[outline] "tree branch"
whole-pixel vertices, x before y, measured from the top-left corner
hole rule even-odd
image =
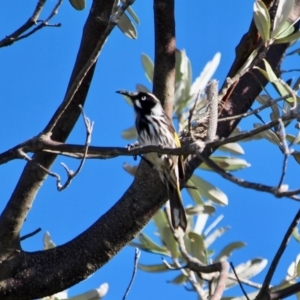
[[[266,276],[262,287],[257,298],[260,299],[265,299],[265,295],[269,295],[269,287],[273,276],[277,267],[277,266],[290,239],[294,230],[298,224],[300,220],[300,210],[298,210],[298,211],[290,225],[285,235],[277,252],[273,260]],[[298,291],[300,290],[298,284]]]
[[[165,111],[169,118],[172,119],[173,112],[174,98],[175,76],[175,52],[176,48],[175,31],[174,4],[174,0],[154,0],[154,11],[155,33],[155,63],[153,81],[153,92],[162,103]]]
[[[62,0],[58,0],[57,4],[54,7],[52,11],[48,17],[43,21],[38,21],[41,23],[29,32],[25,33],[27,30],[33,26],[37,25],[38,19],[43,9],[46,2],[46,0],[39,0],[34,11],[32,15],[28,20],[27,22],[14,32],[0,41],[0,48],[3,47],[12,45],[13,43],[22,39],[26,38],[44,27],[58,27],[62,25],[60,23],[52,25],[48,24],[48,23],[58,12],[58,10],[61,4],[62,4]]]
[[[18,185],[0,219],[0,252],[2,260],[0,276],[0,298],[21,300],[26,299],[39,298],[62,290],[86,278],[92,273],[106,263],[115,255],[140,231],[167,199],[167,194],[164,186],[158,177],[157,172],[142,161],[138,169],[133,183],[118,202],[105,214],[94,223],[90,228],[68,243],[46,251],[40,251],[29,253],[18,249],[17,245],[13,245],[14,252],[9,252],[7,245],[12,245],[11,238],[17,236],[38,189],[45,178],[45,173],[31,164],[27,164]],[[224,118],[247,112],[255,99],[267,82],[257,70],[253,70],[252,74],[248,73],[242,76],[226,95],[220,117]],[[69,86],[71,86],[74,79],[86,63],[86,58],[90,57],[98,41],[97,37],[101,37],[106,28],[111,10],[114,1],[94,1],[92,10],[86,23],[81,47]],[[84,103],[94,70],[95,64],[87,74],[73,99],[54,127],[51,138],[59,142],[64,142],[72,129],[80,113],[78,105]],[[279,65],[283,55],[288,46],[287,44],[271,46],[266,54],[268,62],[275,70]],[[228,137],[239,121],[231,122],[223,122],[218,124],[217,133],[220,139]],[[47,153],[36,153],[33,158],[46,168],[50,167],[56,155]],[[186,174],[186,181],[202,161],[194,154],[188,158]],[[300,0],[297,0],[295,8],[291,15],[296,18],[300,15]],[[202,155],[208,157],[214,149],[205,149]]]

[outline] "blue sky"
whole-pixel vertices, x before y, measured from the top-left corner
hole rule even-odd
[[[46,28],[12,46],[1,49],[0,62],[1,69],[0,76],[1,81],[0,98],[2,102],[0,117],[0,153],[37,134],[42,130],[63,99],[76,56],[81,37],[82,29],[88,13],[90,2],[83,12],[75,11],[66,0],[52,23],[63,23],[61,28]],[[124,162],[134,163],[132,158],[119,157],[111,160],[89,160],[67,190],[57,192],[54,178],[48,178],[40,190],[21,233],[25,234],[41,227],[43,232],[23,242],[24,249],[29,251],[42,250],[42,236],[48,230],[57,245],[63,244],[78,235],[95,221],[119,199],[133,180],[121,167]],[[95,122],[91,145],[104,146],[125,146],[128,142],[121,139],[121,131],[133,125],[133,111],[115,91],[121,89],[134,90],[136,83],[141,83],[152,89],[144,74],[140,58],[143,52],[153,59],[154,47],[152,1],[136,1],[133,7],[142,24],[137,26],[138,40],[130,40],[116,28],[107,41],[100,57],[85,107],[85,114]],[[219,250],[230,242],[244,241],[248,246],[234,253],[230,260],[236,265],[255,257],[272,259],[290,222],[300,205],[288,199],[277,199],[269,195],[240,188],[212,173],[202,171],[198,174],[218,187],[228,195],[230,206],[219,208],[211,222],[222,213],[225,217],[219,226],[230,225],[231,229],[214,246]],[[221,52],[221,63],[214,77],[222,83],[235,56],[235,47],[248,29],[252,16],[253,0],[203,1],[190,0],[176,2],[176,18],[177,48],[186,50],[192,64],[194,79],[198,76],[208,60],[217,52]],[[121,299],[130,280],[133,267],[134,248],[126,247],[106,265],[87,280],[70,289],[69,296],[97,287],[104,282],[108,282],[110,288],[106,299]],[[234,174],[248,180],[273,185],[278,183],[282,165],[282,156],[278,148],[264,140],[241,144],[245,151],[244,157],[252,167]],[[195,299],[196,295],[179,286],[170,285],[167,281],[172,280],[178,273],[149,274],[139,270],[128,299]],[[0,38],[9,34],[25,22],[34,9],[36,1],[14,1],[2,0],[0,6]],[[26,163],[19,160],[0,166],[1,189],[0,210],[4,208]],[[274,284],[285,277],[288,266],[298,253],[299,244],[292,240],[276,273]],[[85,130],[81,118],[67,141],[71,143],[85,143]],[[298,165],[290,158],[286,182],[293,188],[300,187],[297,178]],[[74,170],[80,162],[59,156],[51,170],[65,176],[60,161],[65,163]],[[143,253],[139,262],[146,264],[161,262],[161,257]],[[286,60],[286,68],[297,68],[299,57],[291,57]],[[241,129],[251,129],[254,122],[259,122],[253,118],[240,123]],[[56,1],[49,0],[41,17],[46,17]],[[153,237],[156,228],[150,223],[145,229],[146,233]],[[184,191],[185,205],[192,202]],[[261,283],[265,272],[254,279]],[[237,295],[242,293],[235,289]]]

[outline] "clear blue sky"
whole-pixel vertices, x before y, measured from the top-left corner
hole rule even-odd
[[[9,47],[2,48],[0,58],[1,99],[0,128],[0,153],[37,134],[43,129],[63,98],[80,42],[82,30],[89,8],[81,12],[76,11],[65,0],[53,23],[62,22],[62,28],[45,28],[32,36]],[[63,244],[78,235],[95,221],[117,201],[132,182],[132,178],[121,168],[124,162],[134,163],[132,158],[122,157],[110,160],[89,160],[68,189],[57,193],[54,178],[48,178],[40,190],[26,221],[22,235],[41,227],[43,232],[23,242],[24,249],[28,251],[42,250],[42,236],[48,230],[57,245]],[[85,108],[86,115],[95,122],[91,144],[99,146],[125,146],[128,142],[121,138],[121,131],[133,125],[133,111],[115,91],[121,89],[134,90],[136,82],[151,87],[144,74],[140,59],[141,53],[147,53],[153,60],[153,16],[152,1],[136,1],[133,8],[141,20],[141,25],[137,26],[138,40],[130,40],[116,28],[108,40],[100,57]],[[208,60],[218,51],[222,54],[221,63],[214,77],[222,83],[235,56],[235,47],[248,29],[252,16],[253,0],[205,1],[190,0],[176,2],[177,49],[185,49],[192,63],[194,79],[198,76]],[[248,247],[234,253],[230,260],[236,265],[255,257],[272,259],[291,220],[299,207],[298,203],[285,199],[277,199],[269,195],[240,188],[222,179],[217,175],[202,171],[197,173],[218,187],[229,196],[229,207],[218,208],[215,218],[222,214],[226,216],[219,225],[231,225],[231,230],[215,244],[218,250],[230,242],[245,241]],[[87,280],[70,289],[69,296],[97,287],[107,281],[110,287],[106,300],[121,299],[130,280],[133,268],[134,248],[126,247],[105,266]],[[242,143],[246,154],[242,157],[253,166],[234,174],[245,179],[270,185],[278,184],[282,163],[282,156],[278,148],[265,141],[256,141],[252,143]],[[196,294],[185,291],[184,287],[168,284],[178,273],[149,274],[139,270],[128,299],[196,299]],[[0,38],[9,34],[25,22],[34,9],[36,1],[14,1],[2,0],[0,6]],[[16,184],[26,162],[18,160],[0,167],[1,193],[0,207],[2,211]],[[298,253],[299,245],[292,240],[276,274],[274,284],[285,277],[288,266]],[[85,134],[83,122],[81,118],[67,142],[84,144]],[[291,157],[288,167],[287,181],[293,188],[300,187],[296,174],[298,166]],[[74,170],[80,162],[63,157],[59,157],[51,170],[64,175],[60,162],[64,162]],[[146,264],[161,262],[161,257],[143,253],[139,262]],[[298,56],[287,59],[287,68],[296,68],[299,61]],[[239,124],[244,129],[251,129],[256,119],[252,118]],[[41,17],[45,17],[56,1],[52,0],[47,2],[46,10]],[[144,231],[153,237],[155,228],[150,223]],[[185,204],[192,203],[185,192]],[[261,283],[264,276],[260,275],[254,279]],[[235,290],[237,296],[242,292]]]

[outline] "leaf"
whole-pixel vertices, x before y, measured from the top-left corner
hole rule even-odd
[[[260,136],[275,144],[275,145],[279,145],[280,144],[280,140],[279,139],[275,133],[269,129],[267,130],[262,132],[258,134]],[[255,123],[254,125],[253,123],[254,128],[258,128],[262,126],[262,124]]]
[[[256,57],[258,52],[258,49],[257,48],[252,51],[252,52],[248,57],[246,61],[238,71],[237,74],[244,72],[247,68],[248,69]]]
[[[288,90],[285,86],[284,82],[277,77],[272,68],[267,61],[268,60],[263,59],[265,66],[266,71],[265,71],[258,67],[253,67],[259,70],[268,80],[272,83],[279,93],[281,97],[285,97],[289,95],[289,91]],[[285,100],[289,102],[294,102],[294,101],[293,97],[290,97]]]
[[[162,209],[159,209],[156,214],[153,216],[153,220],[155,224],[158,229],[159,233],[162,239],[163,234],[163,230],[167,225],[168,227],[168,223],[166,215]]]
[[[298,31],[286,37],[278,39],[274,42],[277,44],[284,43],[291,43],[298,40],[300,37],[300,31]]]
[[[127,9],[127,11],[132,18],[136,23],[138,25],[140,25],[140,21],[138,17],[134,11],[131,7],[130,5]],[[124,2],[123,0],[122,2]]]
[[[145,250],[149,252],[159,254],[166,255],[170,256],[170,254],[165,247],[162,247],[158,245],[149,238],[146,234],[142,233],[140,233],[137,238],[140,241],[144,248],[144,249],[141,250]]]
[[[181,274],[180,274],[171,281],[168,282],[170,283],[177,284],[177,285],[185,283],[188,279],[185,275]]]
[[[222,235],[230,229],[230,227],[222,227],[224,228],[219,228],[213,231],[210,235],[205,238],[205,247],[208,248],[209,248],[209,246],[215,242],[217,238],[221,237]]]
[[[237,158],[227,157],[215,156],[210,158],[213,160],[216,164],[222,168],[227,171],[235,171],[243,169],[251,166],[246,160]],[[212,170],[206,163],[202,163],[199,168],[205,170],[212,171]]]
[[[299,130],[296,136],[289,134],[286,135],[286,139],[292,144],[290,145],[295,145],[300,143],[300,132]]]
[[[73,5],[71,6],[77,10],[82,10],[84,9],[86,5],[85,4],[85,0],[69,0],[71,5]]]
[[[235,143],[230,143],[220,146],[218,149],[225,152],[229,152],[229,153],[237,155],[241,155],[245,154],[244,150],[243,149],[238,143],[234,142]]]
[[[137,31],[135,27],[129,18],[126,14],[123,14],[119,20],[118,24],[117,25],[120,30],[129,38],[133,39],[137,39]]]
[[[273,23],[272,38],[276,38],[282,31],[284,23],[286,22],[294,6],[294,0],[288,0],[290,1],[283,0],[279,0],[278,3],[278,4],[275,17]]]
[[[293,284],[290,280],[285,279],[281,281],[278,285],[272,286],[271,291],[271,292],[281,290],[290,286]]]
[[[129,96],[121,95],[125,100],[127,104],[131,106],[132,108],[133,106],[132,100],[128,97]]]
[[[47,231],[44,235],[43,240],[44,246],[44,250],[55,248],[56,246],[54,242],[52,240],[49,232]]]
[[[202,263],[207,264],[206,248],[205,245],[204,240],[202,236],[192,231],[188,233],[188,236],[191,242],[191,254],[194,258],[195,257],[201,261]]]
[[[295,260],[295,261],[292,262],[289,267],[288,267],[286,280],[288,281],[293,280],[299,276],[298,273],[299,275],[299,264],[300,254],[298,254]]]
[[[122,131],[121,135],[123,139],[128,140],[132,140],[137,138],[137,135],[136,128],[137,127],[133,126],[127,129]]]
[[[300,237],[298,228],[296,227],[293,231],[292,235],[299,244],[300,242]]]
[[[170,252],[172,257],[174,258],[178,258],[180,256],[177,243],[171,230],[169,227],[164,227],[163,231],[163,235],[162,238],[165,245]]]
[[[207,222],[209,218],[209,215],[207,214],[203,214],[205,215],[200,215],[196,217],[196,220],[195,225],[193,229],[193,231],[199,234],[202,234],[206,225]]]
[[[147,272],[151,272],[158,273],[167,271],[171,270],[164,264],[150,265],[148,265],[140,264],[139,262],[138,267],[138,268],[142,270]],[[171,266],[176,267],[176,265],[174,264],[170,264]]]
[[[151,91],[145,86],[141,84],[137,84],[136,86],[136,90],[139,92],[150,92],[151,94]],[[130,99],[131,105],[133,105],[131,100]]]
[[[266,95],[260,95],[256,98],[256,102],[257,101],[262,105],[264,105],[270,102],[271,100],[272,102],[272,98],[270,96]]]
[[[190,89],[192,81],[192,73],[191,64],[189,59],[186,54],[185,50],[181,50],[183,51],[175,52],[177,53],[177,57],[179,57],[178,62],[179,66],[177,66],[176,71],[178,73],[175,78],[180,78],[180,80],[176,82],[175,97],[176,100],[174,110],[177,114],[180,114],[182,110],[186,108],[186,104],[190,97]]]
[[[249,279],[260,273],[265,267],[267,265],[267,261],[266,259],[256,258],[257,259],[250,260],[245,263],[241,264],[235,268],[238,276],[242,279]]]
[[[295,159],[298,164],[300,164],[300,153],[299,152],[296,152],[292,153],[293,158]]]
[[[150,57],[145,54],[142,54],[141,57],[142,64],[147,78],[152,84],[153,80],[154,68],[154,64],[153,62],[150,58]]]
[[[75,296],[66,298],[65,297],[61,298],[63,297],[56,298],[59,299],[78,300],[91,300],[102,299],[108,292],[109,287],[108,283],[103,283],[99,288],[91,290]]]
[[[214,206],[210,205],[195,205],[197,206],[190,207],[186,209],[186,214],[189,215],[195,215],[206,214],[211,215],[215,213],[216,209]]]
[[[190,188],[188,188],[186,189],[188,193],[193,200],[196,204],[203,205],[204,203],[204,202],[198,189]],[[187,186],[194,186],[192,180],[190,180],[187,182]]]
[[[246,244],[243,242],[234,242],[232,243],[231,243],[221,250],[219,254],[214,260],[214,262],[217,262],[227,260],[231,256],[233,251],[243,248]]]
[[[203,179],[196,175],[193,175],[190,180],[192,181],[193,185],[195,185],[198,189],[201,195],[207,199],[211,200],[215,203],[219,205],[227,205],[228,203],[228,199],[226,194],[225,194],[220,190],[219,189]]]
[[[280,33],[276,36],[276,40],[275,41],[285,38],[293,34],[293,33],[295,29],[294,27],[290,22],[286,21],[285,22],[282,27]]]
[[[207,62],[201,73],[196,79],[191,86],[191,95],[197,95],[199,92],[202,93],[206,87],[209,81],[212,77],[217,69],[220,63],[221,57],[221,53],[217,52],[214,56],[211,61]]]
[[[269,39],[270,35],[270,31],[271,23],[269,13],[267,8],[263,2],[259,0],[254,3],[254,16],[253,14],[254,21],[260,35],[265,43],[267,43]]]
[[[128,163],[123,163],[123,169],[128,173],[133,176],[135,176],[138,166],[136,165],[132,165]]]

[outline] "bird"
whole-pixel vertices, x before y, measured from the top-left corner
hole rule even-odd
[[[138,142],[140,146],[151,145],[158,145],[171,148],[176,148],[181,146],[180,141],[173,124],[171,120],[166,114],[159,100],[154,94],[147,92],[131,92],[123,90],[120,90],[116,92],[130,98],[133,104],[135,115],[135,124],[138,136]],[[167,189],[170,205],[171,223],[173,228],[176,229],[181,228],[185,232],[187,225],[187,220],[182,200],[180,189],[180,182],[179,180],[184,178],[184,170],[183,157],[179,156],[164,154],[153,153],[143,154],[143,158],[153,167],[157,170],[162,181]]]

